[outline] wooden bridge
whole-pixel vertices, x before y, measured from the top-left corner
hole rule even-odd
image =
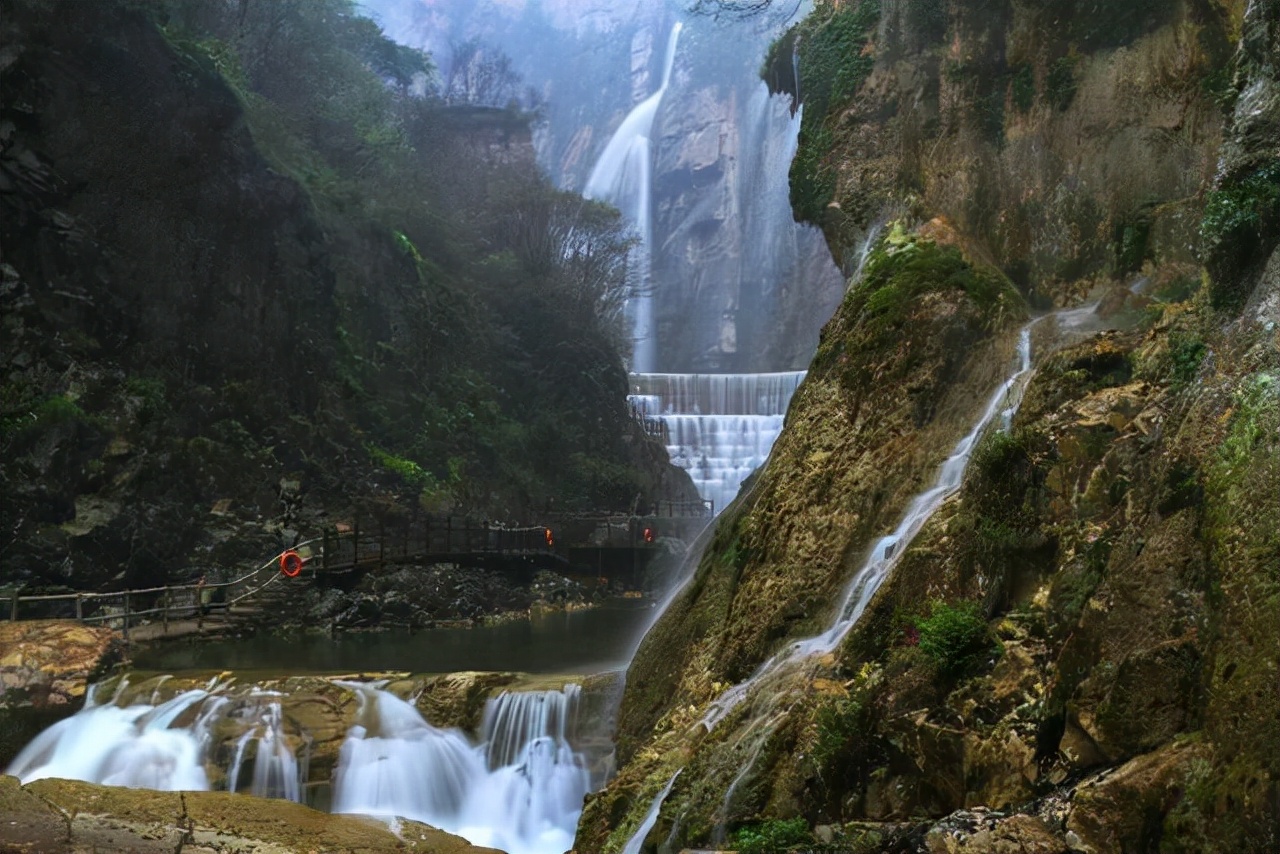
[[[634,588],[656,552],[659,537],[695,535],[710,519],[710,509],[679,502],[656,506],[647,516],[607,514],[553,514],[546,525],[509,526],[462,517],[411,516],[394,521],[355,520],[326,528],[320,536],[303,541],[234,577],[224,567],[191,568],[191,574],[201,574],[198,582],[123,591],[22,595],[19,588],[0,601],[10,620],[68,618],[118,629],[126,640],[170,635],[171,624],[184,623],[183,633],[226,622],[237,613],[256,610],[257,605],[287,596],[292,584],[352,587],[368,570],[390,564],[422,565],[444,563],[531,573],[538,568],[554,568],[563,574],[618,580]],[[296,577],[283,574],[285,555],[296,553],[301,562]]]

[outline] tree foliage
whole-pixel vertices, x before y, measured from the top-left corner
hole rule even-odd
[[[407,489],[447,488],[457,508],[516,514],[554,500],[562,507],[626,507],[645,486],[629,463],[621,318],[630,235],[616,210],[557,190],[536,169],[528,139],[528,117],[511,104],[521,85],[508,57],[475,41],[455,45],[444,79],[438,79],[431,57],[393,43],[348,0],[158,0],[156,18],[175,44],[210,61],[241,97],[257,147],[309,193],[334,255],[340,320],[333,389],[366,438],[371,460],[402,479]]]

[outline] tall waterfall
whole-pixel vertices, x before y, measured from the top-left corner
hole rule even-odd
[[[688,471],[702,497],[713,502],[717,513],[734,499],[742,482],[765,461],[780,432],[789,402],[806,374],[802,371],[756,374],[633,374],[631,380],[634,393],[629,399],[639,417],[662,422],[665,443],[672,462]]]
[[[628,263],[629,312],[632,322],[634,346],[632,364],[633,370],[646,371],[655,368],[656,348],[653,324],[653,298],[651,282],[652,202],[651,170],[652,166],[651,135],[654,118],[669,83],[682,24],[677,22],[673,27],[668,40],[660,86],[654,93],[634,107],[615,132],[591,172],[583,191],[588,198],[606,201],[618,207],[637,230],[639,241],[632,251]]]
[[[576,685],[557,691],[504,694],[487,702],[481,744],[473,745],[460,731],[432,728],[411,704],[375,687],[351,685],[360,693],[361,711],[341,750],[333,797],[333,811],[412,818],[458,834],[476,844],[495,847],[514,854],[558,854],[572,847],[575,829],[590,782],[584,758],[569,745],[569,724],[574,719],[580,689]]]

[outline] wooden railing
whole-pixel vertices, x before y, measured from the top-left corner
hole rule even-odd
[[[509,527],[457,517],[409,519],[402,524],[364,523],[341,524],[281,552],[259,566],[229,580],[210,579],[223,570],[209,569],[198,582],[120,591],[22,595],[19,589],[0,599],[9,619],[73,618],[88,624],[102,624],[120,630],[127,641],[130,630],[144,620],[162,623],[167,633],[169,621],[194,619],[201,625],[205,616],[218,612],[227,613],[257,596],[271,586],[296,581],[281,574],[281,558],[289,551],[297,552],[303,563],[301,578],[344,574],[362,567],[390,562],[441,561],[479,556],[554,554],[554,535],[544,526]]]
[[[19,589],[0,599],[9,619],[72,618],[88,624],[102,624],[120,630],[127,641],[130,630],[144,621],[162,624],[167,634],[170,621],[194,619],[201,630],[205,616],[219,612],[226,614],[238,605],[246,604],[269,588],[300,580],[327,579],[385,563],[468,561],[478,557],[545,556],[560,560],[570,543],[557,541],[556,529],[540,525],[512,527],[460,517],[412,517],[393,522],[357,520],[327,528],[322,535],[302,542],[231,580],[216,580],[221,568],[205,571],[198,582],[120,591],[22,595]],[[594,532],[604,529],[608,546],[639,548],[652,546],[653,533],[645,517],[597,514],[603,522],[584,517],[565,529],[586,545],[600,545]],[[646,518],[681,518],[710,517],[710,508],[700,502],[665,502],[665,515]],[[299,578],[288,578],[281,573],[281,558],[289,551],[297,552],[303,563]],[[621,528],[616,520],[629,520]]]

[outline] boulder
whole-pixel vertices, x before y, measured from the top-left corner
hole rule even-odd
[[[71,708],[82,701],[87,685],[120,660],[122,651],[118,636],[113,630],[62,620],[34,620],[0,623],[0,708],[23,706]]]

